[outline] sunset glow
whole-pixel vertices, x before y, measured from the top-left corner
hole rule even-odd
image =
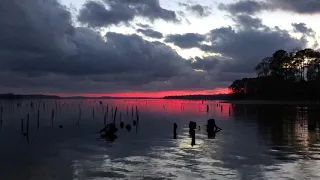
[[[98,94],[59,94],[57,95],[65,97],[68,96],[77,96],[96,97],[106,96],[119,97],[145,97],[160,98],[166,96],[188,95],[203,95],[222,94],[229,94],[231,93],[229,89],[227,88],[216,88],[218,89],[210,90],[199,90],[195,91],[185,90],[163,91],[155,92],[128,92],[118,93]]]

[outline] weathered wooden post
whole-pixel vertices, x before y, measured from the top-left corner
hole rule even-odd
[[[29,113],[27,116],[27,122],[26,129],[26,133],[27,141],[29,141]]]
[[[173,138],[176,139],[177,139],[177,127],[178,127],[176,123],[174,123],[173,130]]]
[[[80,121],[82,112],[81,109],[80,104],[79,107],[79,111],[78,124],[76,125],[80,126]]]
[[[125,127],[125,128],[129,133],[131,130],[131,125],[129,124],[128,123]]]
[[[52,125],[53,127],[54,115],[54,107],[52,110],[51,122],[52,120]]]
[[[139,112],[137,106],[136,107],[136,115],[137,125],[139,122]]]
[[[40,113],[38,108],[37,117],[37,129],[41,128],[40,127]]]
[[[207,114],[209,111],[209,105],[207,105],[206,108]]]
[[[24,129],[24,119],[22,117],[21,122],[21,133],[23,136],[24,131],[23,133]]]
[[[114,117],[113,106],[111,109],[111,118],[113,118]]]
[[[107,113],[105,111],[104,118],[104,127],[106,127],[106,123]]]
[[[1,105],[0,110],[0,118],[1,128],[3,124],[3,107]]]
[[[136,134],[138,132],[139,120],[139,112],[137,106],[136,107],[136,122],[137,120],[136,127]]]
[[[122,122],[122,113],[120,111],[120,128],[123,129],[124,127],[124,122]]]
[[[194,146],[196,144],[195,139],[195,130],[193,127],[191,134],[192,142],[191,140],[191,145]]]
[[[132,121],[134,121],[134,117],[133,116],[134,116],[133,109],[133,105],[132,108],[132,114],[131,112],[132,115]]]
[[[117,111],[117,107],[116,106],[114,114],[113,121],[114,127],[115,125],[115,123]]]
[[[127,104],[126,111],[126,119],[128,119],[128,106]]]

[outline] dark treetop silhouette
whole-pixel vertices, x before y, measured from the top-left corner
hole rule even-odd
[[[261,62],[255,67],[258,77],[254,78],[244,78],[240,80],[235,80],[229,87],[232,91],[232,97],[236,99],[262,99],[295,100],[320,100],[320,52],[312,49],[296,49],[290,52],[287,52],[283,50],[278,50],[270,57],[263,58]]]

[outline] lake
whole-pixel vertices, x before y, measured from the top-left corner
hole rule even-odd
[[[8,180],[15,179],[19,180],[84,179],[94,180],[105,179],[221,179],[320,179],[320,160],[319,107],[304,107],[277,105],[233,105],[216,101],[197,101],[152,99],[146,100],[118,99],[114,100],[101,100],[33,100],[33,109],[30,104],[32,100],[23,100],[19,108],[16,101],[0,101],[3,110],[0,137],[0,179]],[[99,130],[104,127],[104,116],[108,105],[107,124],[113,121],[111,110],[117,108],[116,123],[119,128],[120,119],[126,124],[132,124],[132,108],[134,112],[133,116],[136,120],[135,108],[139,110],[139,125],[137,130],[134,126],[130,132],[120,128],[117,133],[118,138],[113,143],[100,138]],[[215,118],[217,125],[224,130],[217,133],[215,139],[207,139],[206,126],[208,118]],[[196,145],[191,147],[191,140],[189,136],[189,121],[195,121],[200,128],[196,132]],[[177,123],[178,138],[173,140],[173,123]],[[23,135],[26,131],[28,113],[29,115],[29,138]],[[39,108],[39,130],[37,116]],[[52,121],[52,109],[54,109],[54,117]],[[205,109],[208,104],[209,112]]]

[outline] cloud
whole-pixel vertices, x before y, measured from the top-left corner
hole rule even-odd
[[[173,89],[182,88],[173,83],[166,83],[193,76],[195,72],[184,59],[172,48],[158,41],[150,42],[135,34],[129,35],[109,32],[104,36],[88,27],[74,27],[71,22],[71,16],[69,11],[55,0],[47,1],[38,0],[16,3],[11,0],[5,0],[1,3],[8,8],[4,11],[0,11],[0,31],[0,69],[1,73],[0,82],[1,91],[11,91],[23,93],[30,92],[89,93],[122,91],[138,89],[142,90],[167,89]],[[179,83],[184,87],[192,87],[193,85],[188,83],[184,84]]]
[[[237,31],[231,27],[224,27],[222,28],[218,28],[211,31],[210,36],[211,46],[202,46],[202,50],[210,52],[218,53],[225,57],[231,58],[230,62],[220,69],[225,72],[252,72],[257,63],[264,57],[268,56],[277,50],[281,49],[290,50],[299,47],[306,47],[306,41],[304,40],[298,39],[291,37],[288,31],[275,28],[273,29],[266,27],[262,29],[242,29]]]
[[[265,10],[270,11],[279,10],[293,12],[301,14],[315,14],[320,13],[320,1],[316,0],[273,0],[263,1],[245,0],[241,0],[234,3],[226,4],[220,4],[219,7],[220,10],[224,10],[229,12],[233,14],[243,13],[252,15],[260,12]]]
[[[136,14],[135,11],[127,6],[119,4],[120,3],[109,4],[110,8],[108,9],[105,4],[101,2],[93,1],[87,1],[82,8],[78,17],[78,21],[82,22],[81,23],[89,25],[91,27],[100,27],[107,26],[113,24],[117,25],[120,23],[127,23],[132,20],[133,20]]]
[[[238,26],[232,27],[230,26],[217,28],[210,31],[207,35],[206,40],[210,43],[202,44],[198,44],[198,48],[208,53],[214,53],[219,55],[199,59],[193,59],[196,61],[191,64],[194,67],[200,68],[210,73],[217,74],[217,72],[222,73],[234,73],[247,74],[254,73],[254,68],[262,58],[269,56],[277,50],[282,49],[287,50],[291,50],[298,47],[302,48],[306,47],[307,41],[303,38],[299,39],[292,37],[287,30],[283,30],[278,27],[271,28],[263,25],[260,19],[245,15],[240,15],[232,18]],[[212,66],[207,65],[207,63],[212,63]]]
[[[225,10],[233,14],[241,13],[250,14],[255,14],[261,11],[266,9],[268,7],[263,2],[252,0],[242,0],[234,3],[226,4],[219,4],[219,9],[221,10]]]
[[[148,41],[136,34],[122,34],[111,32],[102,35],[93,28],[87,27],[77,27],[73,25],[70,11],[55,0],[39,0],[18,2],[11,0],[2,0],[0,4],[7,8],[0,12],[0,88],[2,92],[11,91],[21,93],[104,93],[131,91],[153,91],[187,89],[212,89],[218,87],[226,87],[233,79],[253,74],[253,68],[261,58],[268,56],[278,49],[290,49],[306,46],[306,40],[293,38],[288,32],[277,27],[271,28],[263,25],[259,19],[244,14],[238,15],[232,18],[237,26],[216,28],[205,34],[190,33],[184,34],[172,34],[165,37],[165,42],[172,43],[182,48],[191,48],[196,47],[206,52],[206,57],[197,57],[189,61],[180,56],[174,49],[162,42],[156,41]],[[108,17],[114,13],[122,14],[113,20],[105,18],[92,18],[90,13],[84,18],[91,27],[100,27],[112,24],[130,22],[132,17],[140,16],[150,19],[166,19],[170,13],[164,16],[157,1],[142,0],[138,1],[121,0],[117,1],[107,0],[104,4],[92,3],[92,12],[102,17]],[[122,10],[128,8],[129,12],[134,10],[134,16],[124,16],[122,11],[112,12],[118,8]],[[151,28],[141,29],[145,32],[153,32]],[[137,12],[136,10],[143,7],[147,8]],[[155,12],[149,12],[150,9],[159,11]],[[193,69],[199,69],[204,70],[198,72]],[[85,8],[92,2],[87,2]]]
[[[244,14],[239,14],[241,15],[234,16],[233,19],[236,23],[237,21],[237,25],[239,28],[250,29],[255,29],[262,28],[266,27],[262,24],[262,20],[259,18],[255,18],[251,16]]]
[[[163,38],[163,34],[161,32],[155,31],[151,29],[137,29],[137,32],[139,32],[145,35],[146,36],[159,39]]]
[[[205,41],[205,35],[203,35],[195,33],[188,33],[184,34],[172,34],[167,36],[165,40],[165,42],[169,43],[173,43],[175,45],[180,47],[181,48],[189,48],[198,47],[201,43],[201,42]]]
[[[189,12],[193,13],[198,16],[201,17],[205,17],[210,15],[211,13],[211,8],[207,6],[205,6],[198,4],[191,5],[184,3],[179,3],[179,5],[185,7]]]
[[[165,9],[160,6],[159,0],[137,0],[133,1],[127,0],[104,0],[103,2],[91,1],[87,1],[81,9],[79,14],[78,19],[81,23],[85,24],[91,27],[102,27],[112,25],[117,25],[121,23],[128,23],[136,17],[141,17],[146,18],[152,21],[159,19],[165,20],[166,21],[177,22],[178,20],[175,12],[170,10]]]
[[[137,26],[141,28],[149,29],[152,27],[148,24],[137,23],[136,26]]]
[[[274,0],[270,0],[269,5],[271,7],[274,9],[278,9],[287,11],[294,12],[302,14],[313,14],[320,13],[320,1],[316,0],[292,0],[284,1]]]
[[[315,36],[315,32],[312,28],[308,28],[305,23],[292,23],[293,28],[294,26],[294,31],[300,33],[305,34],[309,36],[313,36],[313,37]]]
[[[192,59],[188,61],[191,67],[198,70],[209,71],[215,69],[221,60],[219,57],[213,56],[210,56],[206,57],[198,57],[192,58]]]

